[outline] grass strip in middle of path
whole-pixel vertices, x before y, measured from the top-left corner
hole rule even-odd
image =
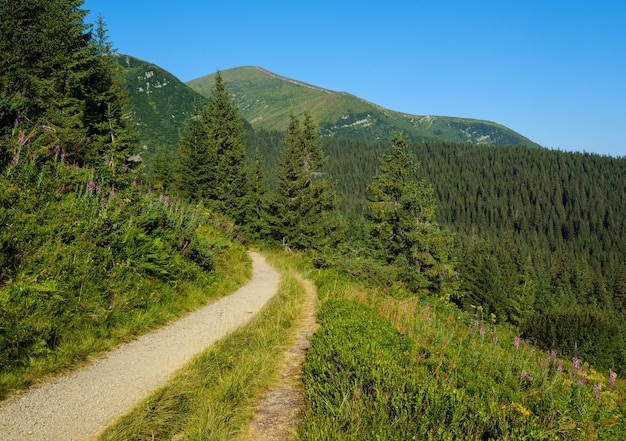
[[[177,374],[168,385],[158,390],[111,426],[101,435],[100,440],[142,440],[155,439],[232,440],[244,437],[253,408],[261,393],[271,382],[277,373],[283,353],[289,346],[305,292],[303,287],[283,268],[276,268],[283,274],[278,292],[252,321],[220,341],[198,356]],[[277,259],[271,259],[275,267]]]

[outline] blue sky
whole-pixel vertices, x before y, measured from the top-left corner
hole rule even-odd
[[[438,115],[483,119],[500,123],[549,148],[626,156],[626,3],[621,0],[585,2],[576,0],[420,1],[299,1],[181,0],[177,1],[85,0],[83,7],[91,11],[87,21],[94,22],[98,13],[103,14],[113,46],[119,51],[158,65],[186,81],[220,70],[249,65],[260,66],[277,74],[336,91],[344,91],[390,109],[418,115]]]

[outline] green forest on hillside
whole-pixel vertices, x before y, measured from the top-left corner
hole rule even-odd
[[[455,235],[458,270],[464,280],[457,303],[466,310],[478,306],[517,327],[528,337],[549,348],[561,344],[559,332],[568,335],[566,347],[572,351],[583,346],[587,327],[580,319],[604,322],[605,332],[615,335],[612,353],[623,353],[624,322],[626,315],[626,220],[623,209],[626,198],[626,159],[583,153],[575,153],[520,146],[498,147],[440,142],[409,143],[408,149],[420,165],[415,177],[431,184],[436,205],[435,217],[440,224]],[[367,206],[369,182],[378,171],[381,153],[388,149],[388,143],[322,137],[321,142],[329,160],[322,170],[335,183],[341,206],[350,226],[353,255],[367,255]],[[281,150],[279,132],[255,131],[250,143],[263,151],[268,170],[272,169]],[[560,331],[539,326],[539,321],[551,321],[563,315]]]
[[[317,271],[319,286],[346,316],[337,317],[330,302],[321,315],[327,326],[320,339],[328,338],[349,366],[372,380],[361,389],[375,398],[386,394],[390,385],[376,375],[382,371],[401,372],[413,366],[406,344],[426,359],[439,357],[431,342],[412,343],[403,333],[417,323],[398,321],[394,328],[369,309],[336,299],[323,274],[331,274],[335,288],[358,280],[364,291],[376,293],[376,303],[414,306],[424,299],[460,323],[457,327],[442,325],[476,346],[488,323],[493,333],[500,327],[518,349],[520,336],[532,347],[519,363],[534,354],[534,345],[587,363],[604,372],[596,384],[610,384],[610,394],[594,393],[591,382],[582,389],[563,388],[553,403],[527,396],[532,380],[519,364],[504,376],[510,383],[500,402],[489,401],[479,415],[464,407],[462,418],[469,425],[515,398],[527,417],[527,402],[541,418],[529,423],[514,412],[503,416],[495,433],[548,433],[554,427],[550,415],[562,411],[564,425],[577,405],[582,427],[606,426],[606,434],[618,425],[624,400],[613,391],[616,375],[626,375],[626,159],[555,151],[529,146],[481,146],[443,141],[413,142],[402,132],[382,141],[322,136],[311,111],[289,112],[286,132],[255,130],[241,116],[219,71],[205,99],[179,115],[194,113],[166,137],[178,136],[176,148],[158,148],[146,164],[137,159],[143,148],[139,131],[154,127],[134,120],[118,57],[109,42],[103,19],[87,25],[81,0],[0,2],[0,311],[0,397],[181,314],[243,282],[246,276],[245,245],[268,247],[306,258]],[[340,369],[321,352],[318,346],[309,361],[310,369]],[[471,399],[481,401],[486,389],[468,380]],[[589,414],[580,410],[580,403],[594,403],[595,396],[604,401]],[[352,328],[361,351],[350,351],[348,337]],[[545,374],[544,384],[557,384],[556,367]],[[370,333],[382,347],[363,347]],[[326,331],[347,326],[340,338]],[[495,437],[489,427],[481,429],[486,440]],[[463,365],[458,383],[473,370]],[[441,363],[457,363],[451,351]],[[413,404],[397,403],[402,413]],[[418,411],[403,421],[410,426]],[[452,351],[448,339],[440,350]],[[325,387],[323,379],[309,388]],[[438,409],[419,406],[420,413]]]

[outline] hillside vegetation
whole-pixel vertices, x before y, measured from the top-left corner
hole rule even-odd
[[[248,268],[244,244],[285,251],[288,259],[316,280],[321,298],[320,327],[304,367],[307,408],[299,435],[303,439],[624,439],[624,389],[620,380],[626,373],[626,217],[626,158],[547,151],[492,123],[447,118],[408,118],[345,94],[326,91],[253,68],[216,73],[197,108],[173,113],[176,119],[193,112],[178,129],[157,129],[179,105],[164,110],[169,96],[185,101],[184,86],[131,58],[115,56],[102,19],[87,25],[81,0],[52,0],[44,8],[36,2],[0,3],[0,294],[0,395],[23,387],[222,294],[245,280]],[[276,365],[277,350],[293,322],[298,289],[290,289],[257,323],[207,355],[181,381],[155,398],[165,407],[165,419],[151,418],[161,407],[145,407],[125,420],[145,434],[212,433],[240,434],[251,402]],[[146,168],[138,158],[147,129],[157,144],[179,133],[174,148],[159,149]],[[133,87],[151,121],[129,107],[129,79],[138,80]],[[241,355],[255,362],[234,370]],[[256,112],[247,125],[245,112]]]
[[[249,271],[244,247],[233,242],[232,223],[200,204],[188,204],[147,187],[142,169],[132,158],[139,145],[126,108],[122,86],[115,74],[113,58],[102,21],[90,33],[82,21],[86,11],[71,8],[65,1],[55,1],[31,11],[26,4],[0,6],[0,53],[0,260],[0,397],[49,375],[84,361],[87,357],[162,324],[243,283]],[[39,44],[56,50],[37,55]],[[14,20],[23,20],[24,25],[18,32]]]
[[[255,129],[276,130],[282,131],[287,130],[289,111],[300,113],[306,108],[318,123],[320,135],[342,138],[390,141],[394,132],[403,131],[413,140],[439,140],[470,143],[480,145],[517,145],[538,146],[530,140],[501,125],[487,121],[441,116],[417,116],[386,109],[345,92],[335,92],[274,74],[259,67],[240,67],[221,72],[233,97],[233,102],[239,109],[243,117],[250,122]],[[214,82],[214,73],[185,83],[206,97]]]
[[[484,312],[465,313],[431,298],[400,297],[380,290],[376,285],[357,281],[333,269],[314,272],[322,304],[319,311],[320,328],[313,337],[305,365],[304,381],[307,400],[306,413],[298,431],[298,440],[334,439],[339,440],[405,440],[409,439],[474,440],[528,439],[537,440],[584,440],[593,439],[620,440],[626,435],[624,385],[616,380],[615,372],[599,372],[574,353],[556,350],[542,351],[524,340],[511,328],[494,325]]]

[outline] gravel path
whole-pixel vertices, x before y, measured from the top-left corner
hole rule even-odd
[[[107,354],[89,365],[59,377],[0,403],[0,440],[7,441],[38,440],[80,440],[93,438],[108,425],[155,389],[165,384],[174,372],[185,365],[192,357],[246,322],[277,292],[280,276],[257,253],[250,253],[253,261],[253,273],[252,280],[233,294],[212,303],[165,327],[137,339]]]

